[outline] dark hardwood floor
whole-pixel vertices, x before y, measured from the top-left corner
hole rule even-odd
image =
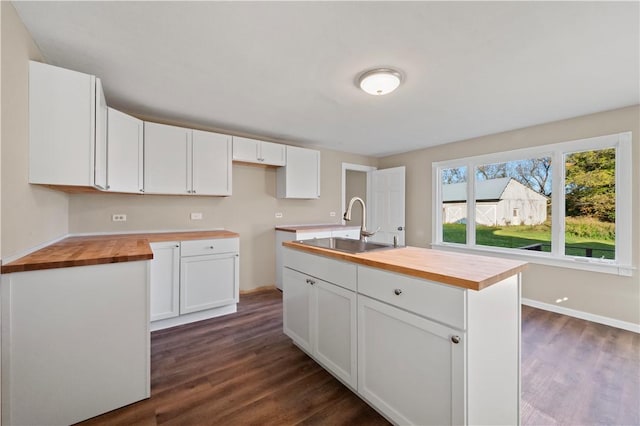
[[[388,425],[385,420],[296,347],[282,332],[282,294],[275,290],[266,290],[243,296],[236,314],[152,333],[151,342],[151,398],[86,421],[82,425],[293,425]],[[522,425],[585,425],[590,424],[639,425],[640,381],[640,336],[636,334],[523,306]]]
[[[523,425],[640,425],[640,334],[533,308],[522,306],[522,378],[521,421]]]

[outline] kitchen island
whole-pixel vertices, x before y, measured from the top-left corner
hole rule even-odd
[[[292,241],[284,243],[283,294],[284,332],[303,350],[392,422],[399,424],[518,424],[520,391],[520,275],[527,265],[522,262],[409,247],[352,254]]]

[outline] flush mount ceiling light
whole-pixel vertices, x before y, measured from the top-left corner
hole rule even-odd
[[[401,74],[396,70],[385,68],[380,68],[367,71],[360,75],[358,79],[358,86],[364,91],[372,95],[385,95],[395,90],[401,84]]]

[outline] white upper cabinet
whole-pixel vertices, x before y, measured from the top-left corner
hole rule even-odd
[[[109,107],[108,112],[108,157],[107,190],[114,192],[133,193],[143,193],[143,121],[113,109]]]
[[[232,191],[232,140],[231,136],[222,134],[193,130],[192,143],[192,193],[199,195],[231,195]]]
[[[30,61],[29,66],[29,112],[30,162],[29,183],[71,186],[98,186],[102,188],[106,185],[106,106],[99,79],[94,76],[41,63]],[[96,142],[98,142],[98,152],[96,156]],[[98,164],[96,175],[96,160]]]
[[[178,194],[182,195],[191,193],[191,180],[189,174],[191,155],[190,149],[191,135],[191,130],[184,128],[147,122],[144,122],[144,175],[145,193],[160,194]]]
[[[187,194],[225,196],[231,195],[231,136],[153,123],[144,122],[144,193],[161,194]]]
[[[320,151],[290,146],[286,146],[286,165],[277,170],[277,194],[278,198],[314,199],[320,197]]]
[[[286,160],[285,145],[262,141],[241,137],[233,136],[233,160],[236,161],[254,163],[277,166],[285,166]]]

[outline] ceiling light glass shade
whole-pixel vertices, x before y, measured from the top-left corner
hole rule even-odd
[[[359,77],[359,87],[364,91],[372,95],[384,95],[392,92],[401,84],[401,76],[399,72],[391,69],[375,69],[366,72]]]

